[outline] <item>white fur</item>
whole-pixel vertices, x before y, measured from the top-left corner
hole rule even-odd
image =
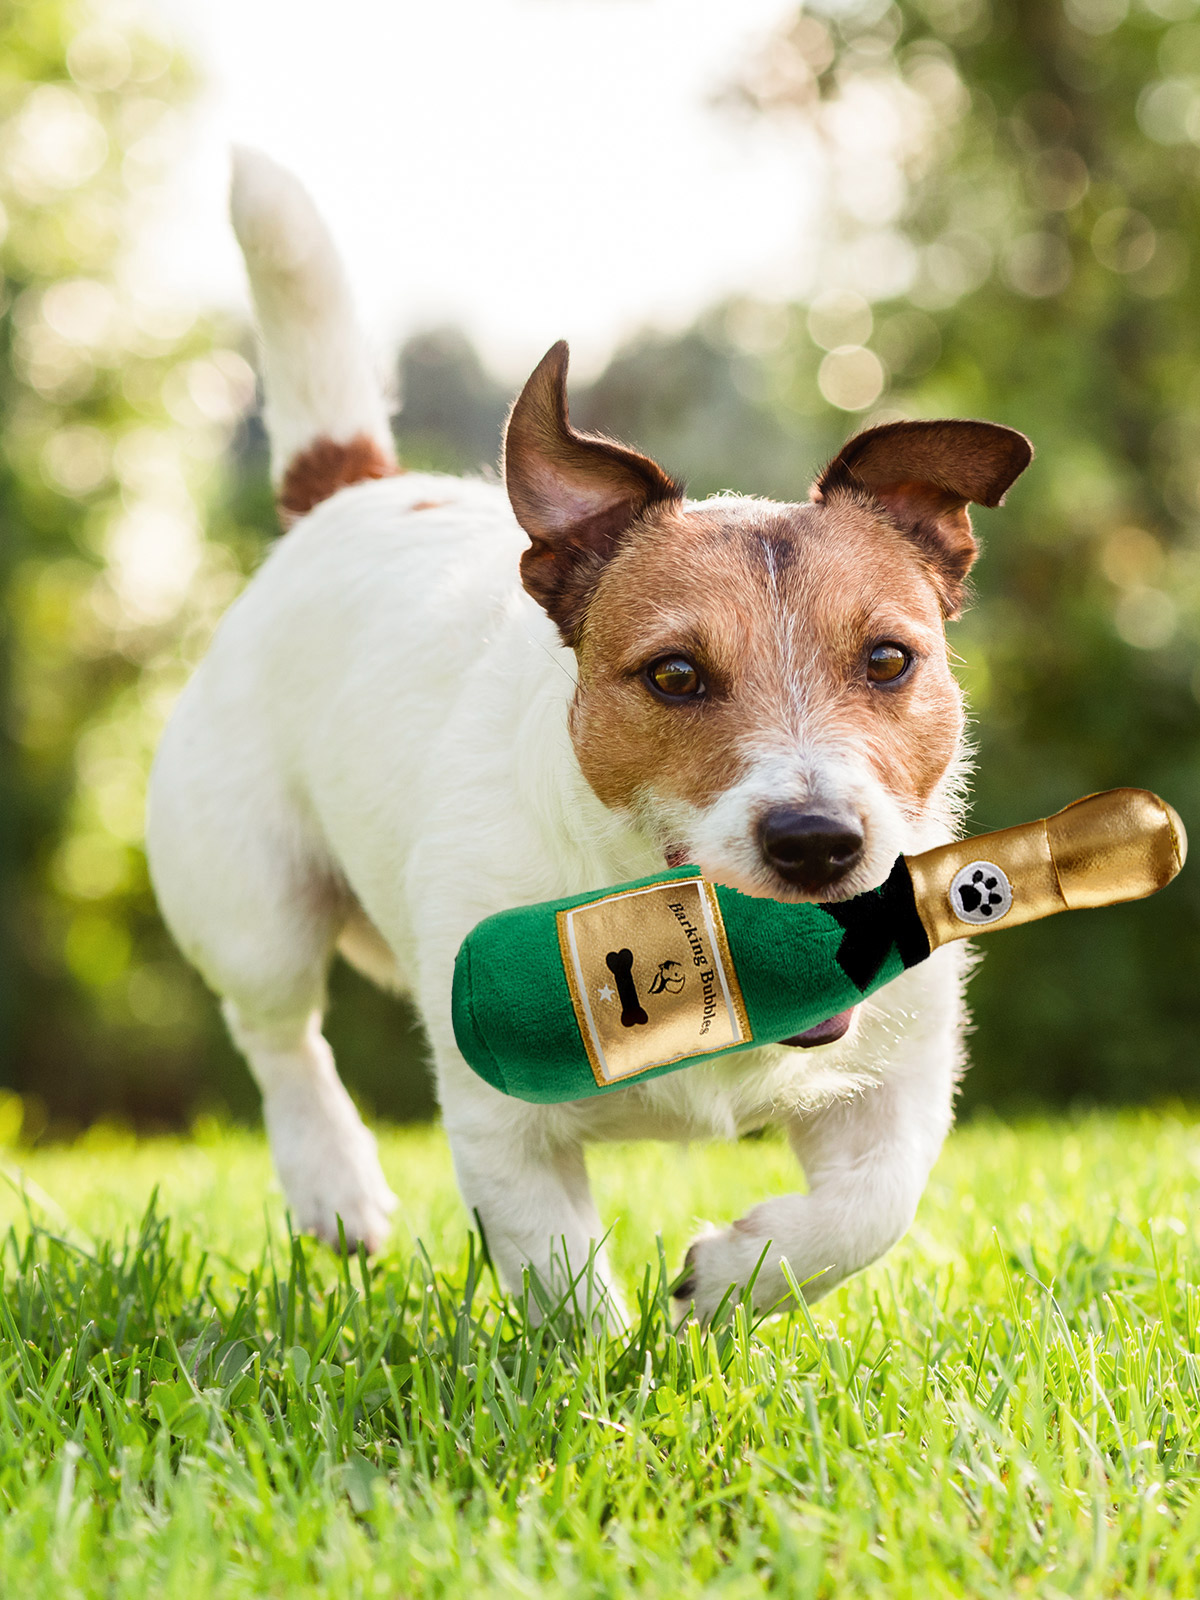
[[[340,1085],[319,1026],[326,971],[335,944],[372,975],[414,995],[432,1046],[441,1104],[464,1202],[478,1214],[504,1281],[516,1289],[527,1265],[551,1281],[584,1268],[603,1227],[590,1197],[582,1150],[593,1139],[728,1137],[772,1121],[784,1124],[807,1173],[809,1194],[777,1197],[693,1246],[697,1312],[710,1316],[731,1283],[743,1284],[770,1243],[754,1299],[768,1305],[784,1293],[780,1256],[814,1296],[874,1259],[907,1227],[950,1121],[961,1025],[962,947],[944,950],[864,1003],[846,1039],[806,1052],[770,1046],[572,1104],[538,1107],[500,1095],[468,1069],[454,1043],[449,1010],[453,961],[462,938],[485,914],[611,884],[660,869],[671,807],[635,821],[607,812],[582,778],[566,727],[576,663],[516,576],[526,541],[499,486],[412,473],[340,491],[282,538],[227,618],[171,720],[153,771],[147,841],[160,906],[183,950],[225,1002],[232,1029],[260,1086],[276,1164],[296,1220],[324,1236],[381,1241],[392,1199],[369,1136]],[[238,226],[263,316],[280,456],[328,426],[344,402],[342,438],[369,416],[357,343],[336,336],[347,311],[341,274],[319,221],[288,176],[253,157],[236,184]],[[811,794],[865,818],[873,850],[863,883],[880,881],[896,853],[950,836],[948,798],[915,823],[875,784],[863,759],[808,723],[801,695],[794,709],[801,746],[767,753],[704,816],[688,819],[704,867],[735,879],[758,800]]]

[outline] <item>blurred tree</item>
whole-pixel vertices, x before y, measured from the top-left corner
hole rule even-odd
[[[652,450],[698,494],[728,488],[797,499],[850,428],[898,415],[985,414],[1029,431],[1041,453],[1002,513],[983,513],[978,605],[951,634],[979,720],[975,826],[990,828],[1052,808],[1088,789],[1128,781],[1162,789],[1200,838],[1200,238],[1200,18],[1193,0],[818,0],[795,18],[724,98],[735,113],[792,119],[805,149],[822,151],[829,223],[824,251],[793,305],[724,304],[676,339],[647,333],[620,351],[594,385],[572,387],[574,418]],[[276,531],[250,374],[235,336],[161,298],[131,250],[176,136],[188,74],[168,46],[99,1],[12,0],[0,16],[0,269],[0,1080],[44,1100],[59,1124],[114,1112],[136,1120],[182,1121],[208,1101],[253,1113],[255,1094],[207,996],[158,923],[139,846],[144,778],[162,720],[216,621]],[[1188,874],[1165,896],[1140,906],[1031,928],[991,947],[972,991],[979,1022],[967,1097],[974,1103],[1195,1094],[1200,1015],[1200,879]],[[401,356],[400,445],[410,463],[458,471],[492,465],[509,396],[460,335],[443,329],[409,342]],[[410,1014],[341,967],[333,975],[330,1033],[349,1082],[390,1115],[424,1114],[431,1104]]]
[[[791,119],[805,152],[820,151],[826,191],[825,245],[794,306],[728,303],[676,339],[647,333],[619,352],[595,384],[572,389],[574,418],[652,450],[698,494],[726,488],[798,498],[850,428],[900,416],[975,414],[1006,421],[1032,434],[1040,455],[1003,512],[977,517],[985,548],[976,607],[951,634],[978,719],[980,757],[973,825],[983,830],[1049,810],[1090,789],[1131,782],[1161,789],[1200,837],[1200,272],[1200,18],[1191,0],[812,0],[750,66],[724,102],[737,113]],[[978,1021],[967,1103],[1094,1098],[1133,1100],[1196,1092],[1200,1029],[1200,879],[1189,873],[1165,896],[1137,906],[1033,928],[991,947],[972,991]],[[457,470],[491,461],[505,397],[461,339],[441,331],[406,348],[401,438],[410,459]]]
[[[110,20],[105,8],[38,0],[11,0],[0,15],[0,192],[3,198],[3,307],[0,319],[0,926],[0,1079],[82,1118],[98,1106],[135,1102],[144,1115],[173,1115],[180,1106],[179,1074],[169,1064],[196,1047],[197,996],[170,956],[150,904],[139,846],[143,778],[153,735],[191,636],[232,595],[236,574],[220,550],[205,550],[191,494],[219,456],[224,424],[245,400],[252,378],[240,356],[213,348],[212,331],[157,296],[122,245],[134,232],[178,133],[174,104],[187,87],[182,65],[153,34]]]
[[[978,606],[952,634],[978,719],[979,766],[973,824],[986,829],[1048,810],[1087,790],[1128,782],[1162,789],[1200,837],[1200,148],[1200,20],[1194,0],[816,0],[766,49],[728,100],[755,113],[792,118],[823,148],[829,232],[799,329],[795,318],[760,355],[763,390],[809,440],[825,439],[837,415],[867,424],[897,416],[984,415],[1032,435],[1040,455],[1002,513],[983,513]],[[979,1025],[968,1099],[1011,1104],[1024,1098],[1134,1098],[1196,1092],[1200,1081],[1200,878],[1190,874],[1159,901],[1032,930],[990,949],[972,991]]]
[[[175,951],[155,909],[140,845],[145,776],[168,707],[262,547],[271,514],[265,484],[247,498],[223,458],[231,429],[255,393],[252,370],[215,328],[159,288],[135,249],[180,139],[179,103],[190,87],[185,65],[149,27],[131,24],[129,7],[69,0],[10,0],[0,13],[0,800],[0,1083],[22,1091],[33,1128],[47,1115],[61,1128],[107,1113],[142,1122],[179,1122],[208,1102],[253,1108],[255,1094],[224,1036],[215,1005]],[[202,537],[200,510],[215,504],[212,540]]]
[[[646,332],[616,353],[603,373],[572,402],[572,415],[580,426],[649,444],[686,479],[690,494],[701,496],[738,486],[749,492],[785,499],[806,498],[814,463],[832,433],[796,422],[777,405],[761,353],[778,348],[790,335],[797,316],[794,309],[741,303],[720,308],[679,338]]]
[[[400,354],[398,369],[401,408],[394,421],[400,457],[409,465],[449,472],[495,471],[499,460],[503,426],[512,397],[507,388],[495,380],[485,369],[477,351],[459,328],[443,327],[415,335],[406,342]]]

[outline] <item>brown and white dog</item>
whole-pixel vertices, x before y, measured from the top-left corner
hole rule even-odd
[[[966,504],[996,505],[1031,457],[1022,435],[982,422],[897,422],[854,437],[800,505],[727,495],[696,504],[650,459],[568,423],[565,345],[552,348],[513,408],[505,442],[505,486],[399,470],[335,250],[302,188],[264,157],[244,152],[236,163],[233,208],[263,330],[269,425],[287,532],[228,615],[168,726],[152,777],[147,844],[161,907],[182,948],[217,993],[260,1087],[276,1164],[295,1219],[325,1238],[381,1243],[394,1199],[320,1032],[326,972],[335,947],[375,979],[415,997],[434,1053],[441,1106],[464,1202],[479,1218],[504,1281],[517,1289],[527,1265],[553,1283],[582,1268],[605,1231],[590,1196],[582,1148],[594,1139],[727,1137],[782,1122],[807,1175],[808,1193],[776,1196],[693,1244],[681,1293],[704,1317],[756,1272],[755,1303],[772,1305],[786,1292],[781,1260],[814,1298],[882,1254],[908,1226],[948,1127],[961,1058],[963,947],[945,948],[850,1013],[799,1039],[562,1106],[531,1105],[501,1096],[469,1070],[456,1048],[450,1018],[451,971],[460,940],[487,913],[621,882],[688,860],[719,882],[779,898],[839,900],[880,884],[897,857],[953,836],[965,769],[961,693],[949,669],[942,619],[957,614],[975,552]],[[601,1248],[594,1259],[599,1288],[618,1307]]]

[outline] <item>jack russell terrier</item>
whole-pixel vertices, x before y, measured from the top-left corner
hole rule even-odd
[[[962,695],[949,667],[943,620],[958,615],[976,551],[967,503],[996,506],[1032,456],[1022,434],[980,421],[895,422],[860,433],[821,474],[805,504],[727,494],[696,503],[650,458],[569,424],[564,343],[550,349],[514,404],[504,442],[504,485],[403,470],[396,462],[384,402],[370,370],[339,258],[304,189],[262,154],[238,154],[231,203],[261,326],[273,466],[286,533],[228,614],[169,722],[152,775],[146,840],[159,903],[179,945],[214,990],[260,1089],[276,1166],[296,1223],[328,1240],[381,1244],[395,1199],[321,1032],[327,970],[335,949],[378,983],[413,996],[428,1035],[459,1187],[507,1287],[519,1291],[526,1267],[560,1290],[590,1261],[596,1288],[619,1319],[583,1155],[592,1139],[729,1137],[781,1122],[805,1172],[808,1192],[777,1195],[692,1244],[677,1292],[704,1319],[750,1278],[757,1307],[787,1296],[783,1262],[812,1299],[882,1255],[907,1228],[950,1123],[962,1062],[964,947],[949,946],[851,1011],[796,1039],[566,1105],[534,1105],[500,1095],[472,1072],[456,1049],[450,1007],[453,961],[463,937],[490,912],[600,888],[690,861],[720,883],[779,899],[842,900],[881,884],[897,856],[945,843],[956,833],[967,766]]]

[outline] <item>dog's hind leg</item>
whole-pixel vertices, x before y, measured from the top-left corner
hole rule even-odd
[[[380,1168],[374,1136],[364,1126],[337,1073],[330,1047],[321,1032],[321,1012],[315,1008],[304,1015],[270,1016],[227,997],[223,1008],[232,1036],[244,1054],[263,1095],[263,1112],[275,1164],[295,1225],[337,1246],[342,1232],[350,1249],[360,1242],[373,1251],[381,1245],[388,1231],[388,1215],[396,1203]]]
[[[320,1030],[327,968],[347,911],[347,897],[324,862],[310,832],[250,753],[240,752],[194,712],[199,697],[190,690],[163,742],[152,780],[147,832],[148,854],[161,908],[182,950],[221,999],[229,1028],[262,1092],[264,1117],[278,1174],[296,1225],[336,1245],[340,1221],[348,1242],[377,1247],[387,1233],[387,1214],[395,1203],[380,1168],[375,1145],[336,1072],[332,1053]]]

